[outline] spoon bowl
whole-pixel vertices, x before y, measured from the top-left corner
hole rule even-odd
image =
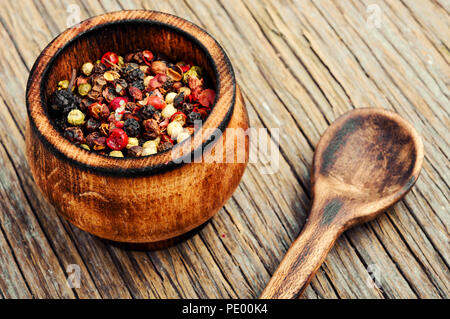
[[[295,240],[261,296],[261,298],[294,298],[299,296],[307,286],[341,233],[350,227],[372,219],[402,198],[411,189],[419,175],[424,157],[422,140],[417,132],[409,123],[393,112],[378,108],[363,108],[353,110],[343,115],[328,128],[320,140],[315,152],[311,182],[313,200],[310,214],[300,236]]]
[[[404,196],[414,184],[419,174],[423,159],[423,145],[420,136],[412,126],[397,114],[380,108],[360,108],[347,113],[341,117],[330,126],[322,137],[315,151],[312,179],[313,198],[319,198],[326,194],[327,198],[332,196],[334,201],[338,201],[359,209],[352,211],[347,210],[346,219],[354,218],[358,221],[366,221],[374,217],[380,212],[385,210]]]

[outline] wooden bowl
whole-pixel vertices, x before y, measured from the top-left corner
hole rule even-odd
[[[157,243],[179,236],[203,224],[215,214],[230,197],[240,181],[248,161],[249,140],[246,135],[242,143],[227,143],[224,135],[212,136],[213,129],[219,129],[221,133],[228,128],[248,129],[248,117],[241,94],[236,84],[233,69],[223,49],[208,33],[192,23],[173,15],[150,11],[120,11],[91,18],[62,33],[45,48],[36,61],[29,77],[26,93],[28,120],[26,135],[26,154],[35,180],[45,196],[68,221],[80,228],[101,238],[124,243]],[[165,152],[141,158],[113,158],[89,152],[72,144],[60,134],[49,119],[47,112],[47,101],[59,80],[69,78],[73,68],[79,69],[84,62],[97,60],[104,52],[113,51],[122,54],[146,48],[175,60],[192,61],[203,68],[216,87],[216,102],[211,114],[203,124],[203,134],[197,130],[191,138]],[[245,161],[228,163],[213,163],[211,153],[202,154],[201,150],[212,148],[221,152],[237,152],[238,146],[245,149]],[[222,143],[223,149],[218,148],[218,143]]]

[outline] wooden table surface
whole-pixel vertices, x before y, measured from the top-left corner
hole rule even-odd
[[[401,202],[374,221],[346,232],[338,241],[302,298],[450,298],[449,201],[449,128],[450,41],[449,22],[450,0],[337,0],[333,1],[285,0],[279,1],[237,0],[165,1],[113,0],[91,1],[28,0],[24,1],[2,0],[0,13],[0,298],[253,298],[259,295],[305,221],[310,200],[309,178],[314,148],[324,130],[340,115],[352,108],[378,106],[395,111],[412,123],[423,136],[426,155],[421,175],[415,187]],[[151,9],[172,13],[194,22],[207,30],[222,44],[231,59],[246,102],[252,127],[268,127],[271,132],[279,127],[279,168],[276,174],[261,174],[262,163],[250,164],[237,190],[224,207],[202,230],[186,241],[168,249],[154,252],[128,251],[106,244],[62,220],[44,199],[34,183],[24,155],[24,133],[26,118],[24,95],[28,73],[41,50],[60,32],[82,19],[109,11],[140,8]],[[70,289],[66,279],[74,264],[80,266],[81,288]],[[370,278],[376,278],[380,286],[376,287]]]

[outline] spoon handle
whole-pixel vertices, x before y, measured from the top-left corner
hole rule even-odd
[[[336,240],[344,229],[343,225],[333,220],[340,207],[335,207],[336,212],[332,212],[330,221],[330,215],[327,215],[327,205],[322,209],[315,209],[313,204],[310,216],[299,237],[294,241],[260,297],[262,299],[290,299],[299,297],[311,280],[333,246]]]

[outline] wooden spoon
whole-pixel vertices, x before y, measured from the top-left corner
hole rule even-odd
[[[293,243],[260,298],[296,298],[303,292],[326,257],[336,240],[342,232],[353,226],[370,220],[402,198],[416,182],[423,162],[423,145],[420,136],[411,125],[395,113],[380,108],[364,108],[353,110],[343,115],[328,128],[320,140],[315,152],[311,182],[313,199],[310,215],[300,235]]]

